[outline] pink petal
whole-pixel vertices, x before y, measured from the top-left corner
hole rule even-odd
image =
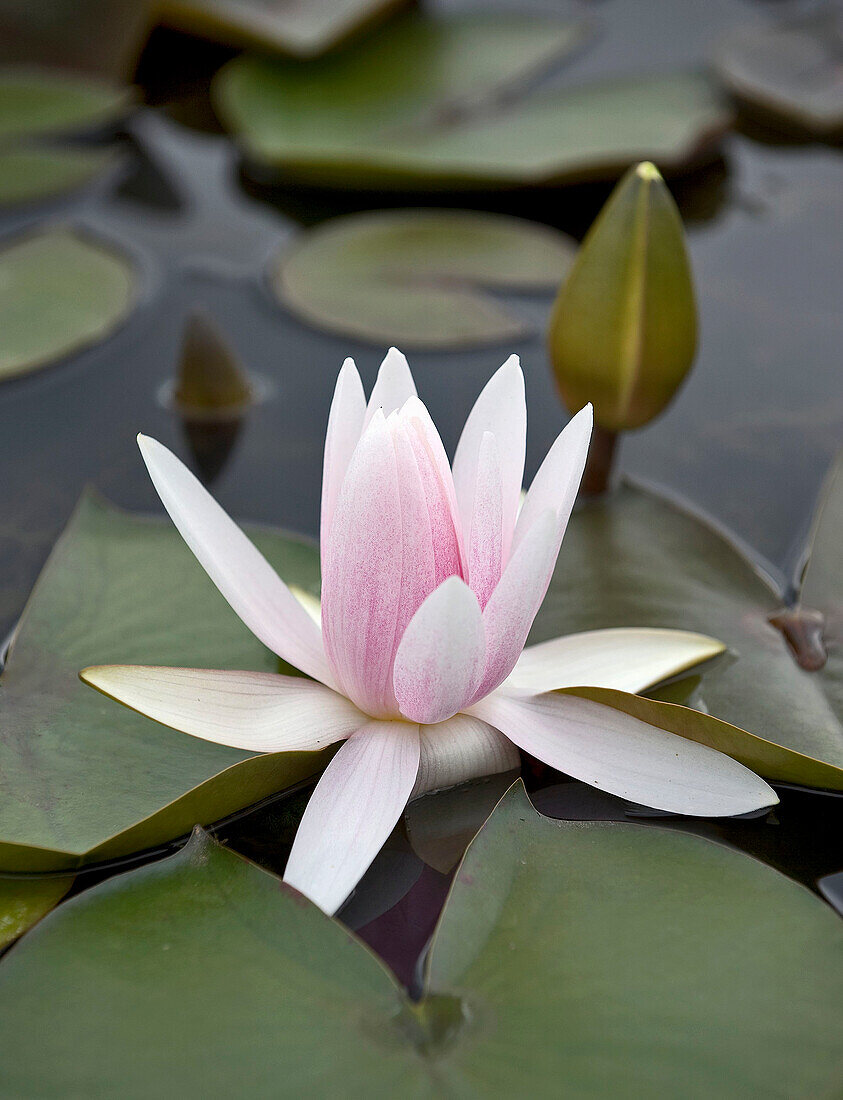
[[[338,376],[329,416],[324,454],[320,531],[321,551],[324,556],[334,511],[344,477],[354,450],[361,436],[366,408],[365,396],[358,372],[352,359],[346,358]]]
[[[550,508],[556,513],[559,524],[558,538],[561,543],[578,491],[587,458],[593,423],[592,405],[588,404],[575,415],[559,435],[547,454],[530,487],[518,518],[513,543],[513,550],[521,541],[540,515]]]
[[[716,640],[700,634],[676,630],[651,628],[614,628],[580,633],[554,639],[525,648],[505,685],[534,692],[545,692],[567,687],[586,686],[613,688],[634,693],[638,693],[680,674],[724,652],[726,646]]]
[[[410,397],[401,409],[400,417],[407,430],[425,488],[433,539],[437,557],[437,583],[449,576],[463,573],[462,530],[451,469],[442,441],[427,409],[417,397]]]
[[[422,723],[439,723],[455,714],[470,699],[483,671],[485,660],[485,642],[481,611],[476,596],[459,577],[451,577],[438,587],[421,605],[409,623],[398,648],[394,666],[394,690],[402,714],[411,721]]]
[[[471,712],[497,728],[518,746],[549,765],[599,789],[649,807],[696,816],[730,816],[749,812],[778,802],[776,795],[760,778],[728,756],[627,715],[620,710],[573,696],[554,694],[511,696],[498,692],[472,707]]]
[[[472,780],[520,768],[520,753],[516,746],[496,729],[480,719],[470,715],[460,713],[438,724],[420,726],[421,746],[419,769],[412,797],[458,785]]]
[[[386,420],[379,410],[353,455],[336,510],[324,568],[323,591],[323,626],[330,660],[344,691],[367,713],[378,718],[397,717],[400,711],[393,690],[392,668],[398,645],[413,615],[442,580],[460,571],[460,553],[445,487],[413,421],[418,417],[393,412]]]
[[[402,407],[409,398],[416,395],[416,388],[405,356],[393,346],[387,353],[382,363],[366,409],[363,430],[365,431],[378,409],[382,410],[385,417]]]
[[[154,720],[182,732],[215,743],[256,752],[310,751],[325,747],[354,733],[366,719],[350,701],[319,683],[304,678],[257,672],[116,665],[91,667],[80,672],[81,679],[98,690]]]
[[[475,489],[471,531],[468,535],[468,582],[479,600],[481,608],[485,607],[501,576],[503,560],[502,547],[502,488],[499,456],[495,437],[489,432],[485,432],[482,439],[477,464],[477,481]]]
[[[335,913],[357,884],[400,819],[416,780],[420,755],[418,726],[410,723],[370,722],[351,736],[334,757],[318,782],[299,826],[285,872],[285,880],[329,914]]]
[[[526,410],[523,375],[517,356],[512,355],[492,377],[481,392],[466,422],[454,458],[453,473],[463,530],[467,534],[472,527],[480,451],[484,433],[491,432],[496,441],[501,468],[502,500],[502,553],[504,562],[508,559],[520,496],[524,469],[526,438]]]
[[[168,449],[149,437],[139,436],[138,442],[152,480],[167,511],[188,546],[232,608],[261,642],[293,666],[330,686],[336,685],[323,648],[321,631],[257,549],[184,465]]]
[[[327,655],[342,690],[367,713],[377,716],[398,715],[392,687],[392,663],[399,639],[398,620],[404,563],[402,541],[402,511],[396,454],[391,431],[382,412],[378,410],[359,443],[350,463],[335,511],[326,555],[323,559],[322,600],[322,624]]]
[[[552,574],[558,549],[556,516],[552,511],[546,511],[534,524],[513,554],[483,613],[487,656],[484,676],[475,694],[476,699],[481,698],[499,685],[512,671],[522,651],[534,619],[543,599]]]

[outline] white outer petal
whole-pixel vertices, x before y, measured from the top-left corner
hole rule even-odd
[[[351,358],[346,358],[339,373],[329,415],[324,451],[320,530],[321,554],[325,554],[332,518],[343,480],[354,450],[361,436],[366,408],[366,402],[362,384],[354,362]]]
[[[557,638],[526,648],[504,685],[538,693],[569,687],[586,686],[613,688],[633,693],[639,693],[724,652],[726,648],[721,642],[701,634],[676,630],[652,628],[614,628],[578,633]]]
[[[364,432],[378,409],[382,409],[385,417],[400,409],[408,399],[416,395],[416,387],[406,358],[396,347],[391,347],[383,360],[366,409],[363,427]]]
[[[523,479],[526,442],[526,408],[523,376],[518,357],[513,354],[492,377],[481,392],[467,419],[454,456],[453,474],[457,500],[462,520],[462,528],[466,538],[472,529],[478,463],[483,436],[488,430],[495,438],[501,465],[502,493],[502,550],[504,563],[509,555]]]
[[[474,698],[480,698],[495,689],[511,672],[521,654],[530,629],[546,592],[552,574],[557,552],[557,525],[554,513],[548,509],[535,523],[508,563],[500,580],[484,610],[483,619],[486,636],[487,658],[484,676]]]
[[[331,915],[340,907],[360,880],[399,820],[412,792],[418,773],[420,750],[418,725],[409,723],[372,721],[350,737],[333,758],[320,779],[309,801],[298,829],[283,879]]]
[[[120,665],[88,667],[79,674],[83,681],[125,705],[169,727],[205,740],[254,752],[311,751],[323,748],[354,733],[367,719],[349,700],[319,683],[299,677],[260,672]]]
[[[255,546],[177,457],[165,447],[149,437],[139,436],[138,443],[155,487],[172,520],[190,549],[237,615],[262,643],[296,668],[332,687],[335,681],[324,652],[321,631]]]
[[[556,513],[559,526],[558,539],[561,544],[577,495],[587,459],[593,424],[593,407],[589,403],[575,415],[554,442],[534,478],[520,510],[513,540],[513,552],[539,517],[549,508]]]
[[[728,816],[742,814],[775,804],[778,800],[771,788],[752,772],[725,754],[644,722],[611,707],[573,696],[552,693],[519,696],[496,692],[471,708],[471,713],[494,726],[525,751],[557,769],[599,789],[649,807],[692,816]]]

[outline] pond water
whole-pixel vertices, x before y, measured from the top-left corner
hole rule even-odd
[[[317,331],[277,307],[263,282],[267,259],[303,225],[346,211],[431,203],[429,196],[332,193],[261,187],[244,177],[232,144],[212,123],[206,81],[228,52],[159,30],[147,50],[138,75],[152,103],[129,125],[121,168],[83,195],[54,204],[53,218],[73,221],[122,244],[136,259],[143,276],[141,305],[112,340],[0,389],[0,638],[12,627],[42,563],[87,482],[131,510],[159,510],[136,448],[134,435],[142,430],[185,452],[182,427],[158,394],[174,368],[185,318],[199,305],[211,312],[249,368],[268,381],[267,398],[251,410],[213,490],[231,514],[316,535],[323,432],[337,370],[344,356],[353,354],[369,386],[382,353],[373,347]],[[651,426],[623,440],[621,468],[682,493],[745,541],[785,591],[793,578],[820,482],[843,436],[841,257],[843,253],[843,158],[838,147],[788,138],[742,117],[715,162],[670,182],[686,221],[701,313],[701,345],[694,372],[667,413]],[[568,84],[600,76],[705,64],[723,31],[770,15],[805,10],[805,5],[724,0],[608,0],[564,9],[593,18],[599,28],[591,42],[554,79]],[[529,413],[528,478],[567,418],[550,377],[543,335],[549,297],[522,301],[535,332],[503,348],[414,354],[412,363],[418,387],[451,449],[476,392],[509,351],[519,352],[526,372]],[[409,982],[447,888],[448,875],[424,865],[398,834],[365,880],[346,915]],[[697,826],[749,849],[809,883],[840,866],[831,840],[843,825],[843,801],[786,791],[773,823],[744,822]],[[521,214],[581,237],[609,190],[596,185],[511,194],[449,196],[436,202]],[[623,815],[623,807],[547,775],[531,784],[547,786],[540,809],[561,816]],[[280,870],[285,849],[259,852],[268,816],[291,813],[275,805],[220,832],[237,848]],[[44,217],[42,208],[0,212],[0,233],[16,232]]]

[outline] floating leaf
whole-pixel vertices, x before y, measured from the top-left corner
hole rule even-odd
[[[197,822],[211,822],[315,774],[329,757],[322,753],[294,753],[257,756],[186,737],[104,699],[78,680],[78,670],[92,663],[108,661],[276,671],[278,661],[255,640],[220,597],[171,524],[130,517],[91,497],[85,497],[43,571],[17,631],[0,683],[0,867],[4,870],[62,869],[125,854],[164,843],[185,833]],[[263,532],[255,540],[283,576],[310,590],[318,584],[318,553],[310,544]]]
[[[8,150],[0,149],[0,206],[30,201],[37,201],[82,186],[101,172],[113,161],[110,151],[87,148],[16,147]]]
[[[136,290],[136,272],[125,256],[106,245],[72,229],[54,227],[35,231],[5,244],[0,250],[0,330],[4,334],[0,356],[0,379],[30,371],[106,338],[123,322],[133,306]]]
[[[461,211],[400,210],[352,215],[334,219],[307,233],[302,242],[279,255],[270,272],[271,284],[280,301],[314,324],[356,338],[406,347],[447,348],[502,341],[516,337],[529,328],[516,312],[493,297],[490,291],[544,289],[557,286],[572,258],[573,246],[557,231],[512,217]]]
[[[555,376],[566,405],[573,413],[592,401],[596,423],[610,433],[640,427],[659,415],[672,398],[693,362],[697,334],[696,309],[690,268],[679,211],[655,166],[646,163],[630,170],[617,186],[586,237],[557,298],[550,321],[549,346]]]
[[[247,55],[230,62],[217,77],[212,91],[219,115],[237,137],[249,157],[282,179],[339,187],[473,188],[552,184],[573,179],[610,178],[636,160],[649,158],[669,170],[696,158],[728,124],[731,116],[704,77],[691,74],[668,75],[553,90],[527,97],[515,95],[515,85],[573,48],[582,38],[583,26],[514,15],[485,15],[433,18],[411,13],[355,47],[306,66]]]
[[[73,882],[73,876],[44,876],[37,878],[0,878],[0,950],[4,949],[49,912],[68,891]]]
[[[770,620],[781,607],[782,597],[725,538],[693,514],[651,492],[627,485],[604,497],[585,502],[570,521],[557,570],[535,625],[531,641],[579,631],[607,627],[638,626],[682,628],[716,637],[727,645],[736,659],[706,676],[700,691],[708,712],[737,727],[741,758],[761,774],[777,780],[843,790],[843,672],[838,633],[828,635],[830,660],[821,673],[803,670]],[[829,486],[824,518],[817,526],[818,579],[814,606],[831,617],[843,584],[843,530],[841,526],[843,477]],[[743,741],[742,730],[755,736]]]
[[[405,0],[298,0],[294,3],[268,3],[264,0],[162,0],[157,9],[161,21],[179,29],[228,44],[268,49],[303,58],[315,57],[336,46],[363,27],[384,17],[389,11],[403,4]]]
[[[839,11],[823,9],[794,20],[772,25],[746,27],[733,32],[720,46],[715,59],[716,68],[727,88],[743,101],[767,115],[829,139],[839,137],[843,132],[843,83],[840,78],[840,61],[843,48],[843,20]]]
[[[131,90],[96,79],[53,70],[9,66],[0,68],[0,205],[39,200],[82,185],[103,169],[112,159],[108,151],[85,146],[34,145],[35,139],[90,131],[115,120],[127,110],[132,100]],[[0,12],[0,29],[4,18]]]
[[[35,136],[74,133],[93,129],[118,118],[128,109],[132,99],[131,90],[108,83],[55,70],[6,67],[0,69],[0,140],[7,143],[10,139],[29,138]]]
[[[736,1081],[745,1096],[822,1096],[836,1082],[843,1051],[843,924],[819,898],[754,859],[690,835],[633,824],[555,822],[536,814],[519,783],[506,795],[464,859],[434,938],[422,1000],[411,1002],[382,964],[341,926],[273,877],[198,833],[178,855],[103,883],[61,907],[23,940],[0,966],[0,1046],[4,1092],[17,1096],[241,1095],[246,1080],[250,1095],[435,1096],[677,1096],[701,1098],[733,1095]]]

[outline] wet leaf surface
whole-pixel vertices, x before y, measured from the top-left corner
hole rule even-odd
[[[555,290],[566,273],[575,247],[563,234],[523,220],[467,211],[400,210],[336,218],[311,231],[279,255],[270,272],[271,286],[281,302],[313,324],[361,340],[407,348],[456,348],[500,342],[522,335],[533,327],[519,312],[510,293]],[[510,291],[507,303],[495,296]]]
[[[843,54],[843,16],[834,6],[824,6],[806,15],[766,26],[750,26],[731,33],[717,50],[715,59],[717,70],[726,87],[751,108],[774,120],[832,140],[843,135],[843,83],[840,78],[840,67]]]
[[[5,870],[41,870],[70,867],[140,851],[183,835],[197,822],[212,822],[316,773],[326,762],[325,754],[301,753],[255,756],[181,735],[103,698],[78,681],[78,670],[94,662],[115,662],[277,670],[277,660],[256,641],[225,604],[169,522],[130,517],[91,497],[84,498],[48,563],[23,616],[0,680],[0,793],[0,867]],[[283,576],[309,589],[318,583],[318,554],[309,543],[263,532],[256,541]]]
[[[404,0],[298,0],[294,3],[268,3],[264,0],[163,0],[158,7],[159,18],[168,25],[234,46],[249,46],[302,58],[312,58],[336,46],[358,31],[383,18],[394,9],[403,5]]]
[[[516,97],[512,88],[572,49],[584,36],[581,26],[515,16],[465,16],[435,19],[415,14],[395,22],[354,49],[307,67],[245,55],[224,68],[215,81],[214,98],[218,113],[252,159],[287,180],[339,187],[503,187],[591,178],[610,178],[637,159],[652,159],[667,171],[695,159],[729,124],[730,114],[703,76],[678,74],[575,87]]]
[[[471,847],[459,871],[434,939],[420,1002],[410,1002],[375,957],[340,926],[272,877],[198,833],[178,855],[92,888],[45,920],[0,965],[0,1046],[4,1089],[15,1095],[148,1096],[150,1092],[235,1093],[247,1078],[251,1096],[276,1096],[280,1080],[287,1091],[412,1096],[499,1094],[556,1095],[560,1087],[575,1094],[722,1095],[739,1079],[746,1095],[816,1095],[833,1080],[842,1054],[843,1002],[837,977],[843,950],[843,927],[833,912],[809,892],[752,859],[696,837],[635,825],[554,822],[535,813],[519,784],[510,791]],[[60,982],[61,997],[42,996]]]
[[[45,366],[86,346],[102,341],[123,322],[131,310],[137,291],[137,273],[132,262],[111,245],[71,228],[57,226],[42,229],[4,244],[0,249],[0,328],[3,332],[3,345],[0,354],[0,380]]]
[[[0,877],[0,951],[6,948],[50,911],[69,890],[74,880],[72,876],[53,876],[34,879]]]

